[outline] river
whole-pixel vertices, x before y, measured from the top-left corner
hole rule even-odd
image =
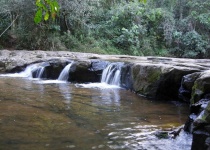
[[[104,86],[97,83],[93,86],[90,84],[73,84],[68,82],[46,81],[41,80],[16,77],[6,77],[2,76],[0,79],[0,149],[18,149],[23,150],[28,149],[32,150],[75,149],[80,150],[99,149],[110,150],[108,149],[155,150],[179,150],[181,149],[190,150],[191,140],[191,136],[186,133],[182,132],[178,138],[174,139],[158,139],[155,133],[160,130],[170,130],[185,123],[189,112],[188,105],[182,103],[150,100],[123,89],[110,86]]]

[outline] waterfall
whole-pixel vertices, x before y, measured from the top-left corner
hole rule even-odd
[[[106,83],[108,84],[120,86],[120,79],[121,67],[120,63],[112,63],[108,65],[103,71],[101,81],[102,83]]]
[[[25,70],[19,73],[20,78],[21,77],[36,78],[41,78],[43,73],[45,69],[45,66],[42,66],[45,64],[41,63],[38,63],[40,64],[34,64],[27,66]]]
[[[72,63],[71,63],[66,66],[65,67],[60,74],[58,78],[58,80],[63,81],[67,81],[69,77],[69,71],[71,67]]]
[[[33,78],[33,74],[32,73],[36,70],[38,69],[38,64],[34,64],[27,66],[25,70],[19,73],[20,76],[25,77]]]
[[[44,66],[40,66],[36,69],[36,73],[34,78],[41,78],[43,73],[45,69],[45,67]]]

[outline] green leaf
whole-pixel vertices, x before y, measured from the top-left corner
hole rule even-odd
[[[57,1],[54,1],[53,3],[54,9],[57,13],[59,10],[59,5]]]
[[[41,22],[42,20],[42,9],[38,9],[38,10],[35,15],[34,20],[35,23],[37,24]]]
[[[41,22],[42,20],[42,18],[43,16],[45,21],[48,20],[49,20],[49,19],[51,15],[51,17],[54,21],[59,12],[59,5],[57,1],[58,0],[36,0],[37,11],[34,18],[34,22],[37,24]],[[43,15],[44,13],[44,16]]]
[[[146,3],[148,1],[146,0],[139,0],[139,2]]]
[[[46,12],[45,16],[44,17],[45,22],[47,19],[48,21],[50,14],[49,16],[49,12]]]

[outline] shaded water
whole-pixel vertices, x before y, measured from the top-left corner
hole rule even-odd
[[[136,95],[132,92],[117,88],[108,88],[104,89],[96,88],[83,88],[82,85],[75,85],[68,83],[60,83],[42,82],[38,80],[32,80],[21,78],[0,77],[0,149],[29,149],[33,150],[72,149],[84,150],[93,149],[102,149],[106,150],[113,149],[127,149],[164,150],[168,149],[173,150],[186,149],[190,149],[190,136],[182,133],[181,137],[175,140],[169,140],[165,139],[159,140],[154,136],[154,132],[160,129],[171,128],[183,124],[186,120],[188,112],[188,106],[184,105],[177,105],[173,103],[150,101]]]

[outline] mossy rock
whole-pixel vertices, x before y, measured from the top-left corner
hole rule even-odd
[[[155,135],[158,139],[169,139],[170,137],[168,133],[169,132],[164,131],[166,132],[162,131],[158,131],[160,132],[156,132]]]
[[[207,71],[200,73],[200,75],[199,76],[194,83],[193,87],[192,88],[191,100],[191,104],[194,104],[203,98],[204,98],[205,95],[209,93],[210,93],[210,76],[209,71]]]
[[[134,65],[131,69],[131,74],[133,83],[133,87],[134,91],[140,94],[142,94],[152,98],[156,96],[156,93],[162,72],[161,71],[161,67],[154,66],[150,65],[149,66],[145,65]]]

